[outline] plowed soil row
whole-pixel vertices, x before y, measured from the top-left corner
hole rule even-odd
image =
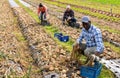
[[[14,16],[12,11],[9,5],[8,0],[0,0],[0,8],[1,6],[0,13],[0,35],[1,33],[0,38],[0,78],[5,78],[12,77],[10,78],[23,77],[29,77],[29,73],[30,69],[32,72],[30,72],[30,73],[34,75],[34,78],[35,78],[35,74],[36,75],[40,75],[39,74],[34,72],[39,71],[37,66],[36,68],[36,66],[32,64],[33,62],[33,60],[31,56],[30,55],[30,51],[27,45],[27,43],[25,39],[22,34],[18,25],[17,18]]]

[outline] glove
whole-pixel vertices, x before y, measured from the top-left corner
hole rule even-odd
[[[70,18],[72,17],[68,17],[68,20],[72,19]]]
[[[96,54],[92,54],[89,58],[95,59],[93,60],[96,61],[100,61],[102,59],[100,57],[95,55]]]
[[[74,42],[73,46],[76,46],[80,44],[79,41],[79,39],[77,39],[75,43]]]

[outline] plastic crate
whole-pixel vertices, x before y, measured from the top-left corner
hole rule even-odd
[[[69,36],[63,36],[63,34],[61,33],[56,33],[55,32],[54,37],[58,38],[61,42],[65,42],[69,41]]]
[[[61,36],[60,40],[61,39],[60,41],[65,42],[69,41],[69,36]]]
[[[81,71],[80,76],[90,78],[97,78],[100,74],[102,68],[102,64],[98,62],[95,62],[95,65],[93,67],[87,66],[81,66],[80,69],[80,73]]]
[[[58,38],[61,42],[65,42],[69,41],[69,36],[58,36]]]
[[[54,37],[58,37],[57,38],[61,36],[63,36],[63,34],[61,33],[56,33],[55,32]]]

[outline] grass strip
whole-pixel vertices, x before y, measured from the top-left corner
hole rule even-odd
[[[87,7],[92,8],[99,10],[110,12],[111,12],[110,8],[111,9],[112,8],[112,13],[116,13],[119,14],[120,12],[120,10],[117,9],[120,9],[119,6],[120,8],[120,1],[118,0],[84,0],[86,1],[80,0],[55,0],[57,1],[66,3],[75,5]],[[94,5],[93,6],[93,4],[94,4]],[[99,5],[99,6],[98,7],[98,5]]]
[[[105,47],[106,46],[109,46],[113,51],[119,53],[120,55],[120,47],[117,47],[112,44],[111,44],[108,42],[104,42]]]

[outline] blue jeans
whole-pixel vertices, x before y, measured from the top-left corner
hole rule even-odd
[[[42,14],[41,12],[39,18],[42,22],[45,18],[46,20],[46,13],[44,12]]]
[[[74,18],[72,18],[68,21],[67,21],[69,25],[70,26],[74,26],[75,22],[76,24],[76,19]]]
[[[72,22],[76,22],[76,19],[75,18],[71,18],[70,21]]]

